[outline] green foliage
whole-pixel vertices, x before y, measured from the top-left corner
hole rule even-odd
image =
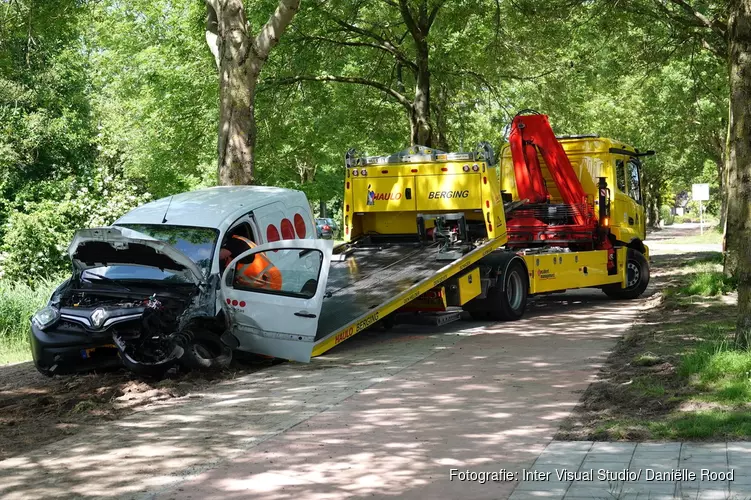
[[[30,353],[27,338],[30,318],[35,311],[45,305],[54,290],[62,280],[51,278],[41,280],[33,287],[25,283],[12,283],[8,280],[0,280],[0,364],[25,360],[29,358]]]
[[[666,226],[674,224],[675,218],[671,211],[670,207],[663,205],[660,209],[660,218]]]
[[[218,75],[204,38],[204,3],[167,0],[61,0],[57,2],[15,0],[0,10],[0,243],[0,271],[8,278],[30,280],[65,267],[64,250],[75,227],[106,224],[139,201],[215,184]],[[432,118],[451,149],[468,149],[482,139],[500,146],[515,111],[530,107],[549,114],[557,133],[598,132],[659,153],[645,161],[645,199],[653,220],[675,191],[690,189],[691,182],[709,182],[716,191],[727,113],[727,73],[722,62],[687,33],[656,19],[663,15],[647,0],[616,4],[600,2],[470,0],[442,3],[429,34]],[[312,203],[326,202],[331,209],[341,210],[343,155],[350,146],[373,155],[397,151],[409,143],[409,121],[403,106],[373,86],[309,82],[292,85],[273,84],[277,78],[301,75],[339,75],[363,77],[414,98],[415,75],[383,48],[353,43],[336,20],[353,23],[399,43],[400,50],[413,60],[416,49],[398,9],[384,2],[335,2],[305,3],[265,66],[255,102],[258,129],[257,178],[260,183],[304,190]],[[275,7],[272,1],[246,0],[249,25],[255,33]],[[709,2],[707,10],[714,12],[717,3]],[[709,210],[717,210],[715,196]]]
[[[93,93],[92,102],[99,121],[96,138],[100,162],[118,167],[127,178],[138,179],[156,198],[215,183],[218,82],[215,65],[204,38],[205,5],[201,2],[174,2],[167,0],[106,0],[92,5],[91,17],[93,22],[85,33],[87,45],[92,48],[90,58]]]
[[[68,191],[55,193],[57,200],[45,199],[38,202],[26,202],[23,211],[13,212],[5,225],[4,234],[0,248],[0,277],[6,280],[32,282],[39,277],[43,278],[69,268],[66,250],[76,228],[110,225],[119,216],[151,198],[149,193],[141,193],[136,185],[127,186],[122,176],[109,175],[102,168],[93,172],[94,177],[84,184],[71,180]]]
[[[685,214],[683,215],[678,215],[674,217],[674,222],[677,223],[686,223],[699,222],[698,217],[698,216],[695,217],[689,214]]]
[[[80,48],[78,38],[80,18],[88,12],[85,4],[77,0],[62,0],[58,2],[36,2],[17,0],[0,9],[0,26],[3,42],[0,46],[0,225],[12,211],[21,208],[24,200],[18,198],[20,192],[33,196],[36,184],[75,175],[92,164],[94,152],[91,141],[93,132],[88,80],[88,67],[86,55]]]

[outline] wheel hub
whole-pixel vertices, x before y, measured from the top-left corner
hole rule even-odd
[[[522,280],[516,272],[513,272],[509,275],[506,290],[508,303],[512,309],[516,310],[520,307],[522,300]]]
[[[628,262],[627,267],[627,288],[635,287],[639,282],[641,274],[639,267],[635,262]]]

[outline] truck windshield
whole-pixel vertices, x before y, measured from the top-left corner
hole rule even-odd
[[[211,264],[218,235],[218,230],[210,228],[162,225],[134,224],[122,224],[122,226],[142,233],[164,242],[175,248],[193,261],[202,271],[207,278],[211,269]]]

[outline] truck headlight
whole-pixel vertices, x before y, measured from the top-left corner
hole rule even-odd
[[[44,329],[50,326],[59,320],[60,314],[57,308],[50,306],[46,306],[35,313],[32,317],[32,321],[39,329]]]

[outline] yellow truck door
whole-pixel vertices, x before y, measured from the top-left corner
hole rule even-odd
[[[645,215],[642,196],[641,185],[641,181],[640,162],[634,158],[630,158],[626,165],[626,170],[628,193],[631,206],[630,211],[632,214],[628,222],[635,232],[635,236],[643,240],[646,236],[646,232]]]

